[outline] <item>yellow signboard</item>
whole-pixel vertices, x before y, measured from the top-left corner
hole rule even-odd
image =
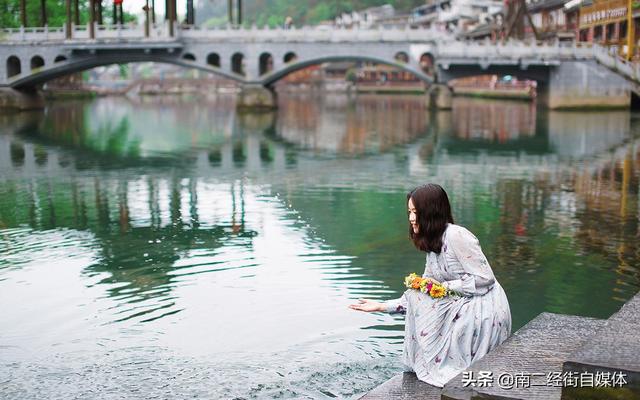
[[[596,2],[592,5],[580,8],[580,29],[597,25],[601,25],[621,21],[625,21],[627,17],[627,0],[608,0]]]

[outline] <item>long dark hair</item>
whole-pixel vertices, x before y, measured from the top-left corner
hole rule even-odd
[[[411,225],[409,222],[409,237],[418,249],[427,252],[431,251],[440,254],[442,246],[442,237],[448,223],[454,223],[449,200],[445,190],[439,185],[430,183],[418,187],[407,194],[407,204],[410,198],[416,209],[416,217],[418,225],[418,233],[414,233]]]

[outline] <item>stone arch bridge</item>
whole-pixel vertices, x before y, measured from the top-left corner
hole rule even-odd
[[[145,37],[142,28],[115,26],[98,27],[97,39],[89,39],[85,28],[75,26],[74,39],[66,39],[64,29],[35,28],[7,29],[0,33],[0,86],[28,93],[54,78],[102,65],[146,61],[170,63],[210,72],[239,82],[243,88],[239,100],[240,105],[255,106],[275,105],[273,84],[289,74],[311,65],[332,61],[364,61],[390,65],[411,73],[430,86],[438,107],[448,108],[451,98],[447,83],[456,78],[494,73],[537,80],[541,100],[551,108],[595,106],[629,106],[631,93],[635,88],[631,78],[620,73],[615,58],[601,48],[551,45],[530,45],[520,42],[497,44],[486,42],[462,42],[441,32],[425,29],[381,29],[357,30],[308,28],[287,30],[277,29],[178,29],[177,37],[169,37],[162,26],[155,26],[150,37]]]

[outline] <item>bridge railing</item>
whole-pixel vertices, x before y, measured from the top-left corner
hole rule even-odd
[[[593,53],[596,60],[601,64],[617,72],[626,78],[636,83],[640,83],[640,64],[629,62],[618,56],[615,49],[608,48],[603,46],[593,46]]]
[[[401,42],[410,42],[434,40],[442,36],[442,33],[431,29],[406,29],[402,28],[384,29],[330,29],[314,27],[308,27],[287,29],[277,28],[272,29],[266,28],[231,29],[223,28],[181,27],[179,37],[218,39],[271,41],[334,42],[396,41]]]
[[[593,48],[574,44],[567,46],[557,44],[548,44],[528,43],[520,41],[511,41],[494,43],[489,41],[445,41],[437,42],[437,52],[438,58],[458,58],[496,60],[512,60],[516,62],[523,59],[551,60],[566,59],[586,59],[595,57]]]
[[[417,29],[403,28],[355,29],[308,27],[287,29],[277,28],[235,28],[230,26],[219,28],[206,28],[194,26],[177,25],[175,31],[175,37],[196,38],[204,38],[212,40],[231,40],[313,42],[358,42],[373,41],[396,42],[423,42],[433,40],[440,40],[444,37],[453,38],[447,34],[435,30],[421,28]],[[54,41],[65,40],[65,28],[9,28],[0,30],[0,41],[32,42],[37,41]],[[144,25],[140,24],[108,25],[99,25],[95,24],[95,39],[145,39]],[[169,34],[168,23],[163,23],[150,26],[150,39],[170,39]],[[72,40],[90,40],[89,25],[72,25]]]
[[[0,29],[0,40],[25,41],[54,40],[64,38],[64,28],[60,27],[52,28],[45,26],[43,27],[36,27],[6,28]]]
[[[44,27],[36,27],[6,28],[0,29],[0,41],[25,42],[50,41],[61,41],[66,39],[66,27],[51,28],[46,26]],[[101,25],[95,24],[95,39],[145,39],[144,25],[134,24]],[[90,39],[89,25],[76,25],[72,24],[72,40],[86,40]],[[168,37],[168,24],[150,24],[150,38],[157,39]]]

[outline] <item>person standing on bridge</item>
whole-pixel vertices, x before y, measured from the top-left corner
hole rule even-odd
[[[284,21],[283,27],[286,31],[287,30],[291,29],[293,24],[293,20],[292,17],[288,16],[287,16]]]
[[[415,372],[418,379],[434,386],[441,387],[505,340],[510,335],[512,322],[509,304],[505,292],[496,279],[476,237],[467,229],[454,223],[447,194],[443,188],[436,184],[426,184],[411,191],[407,196],[409,227],[409,237],[418,249],[427,253],[425,269],[422,277],[411,275],[404,280],[408,288],[400,298],[383,302],[361,299],[358,304],[353,304],[348,307],[358,311],[398,313],[405,314],[405,331],[402,361],[406,371]]]

